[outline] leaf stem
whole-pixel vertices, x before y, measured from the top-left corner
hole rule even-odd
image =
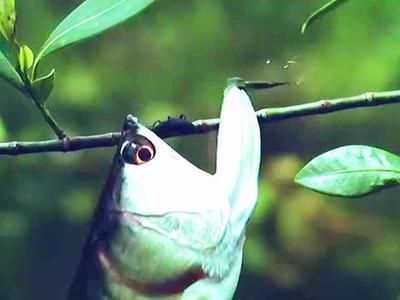
[[[25,93],[27,97],[31,98],[31,99],[35,105],[39,110],[42,116],[51,128],[58,138],[60,140],[65,139],[67,136],[65,132],[58,124],[51,114],[49,110],[45,107],[45,104],[41,102],[36,98],[32,89],[32,82],[28,77],[27,79],[26,74],[22,74],[26,77],[24,78],[25,86]]]
[[[56,121],[52,116],[50,112],[44,105],[45,104],[40,103],[37,101],[33,99],[33,101],[43,117],[52,129],[57,136],[59,140],[66,138],[66,135],[63,129],[61,129],[61,128]]]

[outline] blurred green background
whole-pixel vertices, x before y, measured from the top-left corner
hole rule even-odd
[[[63,50],[45,59],[41,72],[57,68],[56,88],[48,104],[55,117],[71,136],[118,131],[126,114],[133,113],[145,124],[183,113],[190,119],[218,117],[226,77],[241,76],[247,79],[289,80],[293,85],[255,95],[255,108],[282,106],[373,91],[379,91],[400,88],[400,1],[351,1],[310,28],[304,37],[299,35],[300,25],[312,11],[324,4],[326,0],[252,0],[173,0],[159,1],[133,20],[94,39]],[[379,147],[400,154],[399,123],[400,105],[393,105],[290,120],[262,126],[263,155],[260,182],[260,196],[256,212],[249,227],[243,268],[236,299],[400,299],[400,218],[400,189],[393,189],[373,196],[349,200],[323,196],[292,184],[294,175],[308,160],[325,151],[347,144],[365,144]],[[114,149],[98,149],[70,153],[41,154],[16,157],[0,157],[0,299],[63,299],[76,268],[91,216],[112,160]],[[0,141],[45,139],[54,137],[32,104],[2,80],[0,84]],[[37,50],[57,23],[82,1],[60,0],[18,1],[18,39]],[[214,171],[215,138],[214,134],[168,139],[176,149],[201,168]],[[294,57],[297,63],[285,68],[286,62]]]

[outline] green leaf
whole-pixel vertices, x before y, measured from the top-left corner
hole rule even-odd
[[[16,88],[22,91],[24,88],[24,84],[20,76],[13,66],[7,58],[6,55],[2,52],[0,52],[0,78],[2,78],[9,82],[11,84]]]
[[[34,55],[32,51],[28,46],[24,45],[20,47],[19,55],[18,59],[20,71],[27,76],[28,72],[32,66],[34,61]]]
[[[35,64],[36,65],[42,57],[50,53],[67,46],[89,38],[99,34],[106,30],[111,28],[137,14],[153,2],[155,0],[86,0],[61,22],[51,34],[42,47],[37,57]]]
[[[0,0],[0,31],[3,36],[8,40],[10,40],[14,39],[15,33],[16,12],[15,9],[15,0]]]
[[[327,3],[319,9],[310,15],[306,21],[302,24],[301,30],[301,34],[304,34],[307,28],[313,23],[319,19],[326,14],[332,11],[341,5],[347,2],[349,0],[331,0],[331,1]]]
[[[0,120],[0,141],[3,141],[7,139],[7,130],[3,119],[1,117]]]
[[[2,52],[10,61],[11,59],[10,46],[6,39],[2,36],[0,34],[0,52]]]
[[[315,158],[310,162],[296,175],[295,182],[308,188],[321,193],[346,197],[355,197],[364,195],[375,192],[388,187],[399,185],[400,181],[400,157],[386,151],[377,148],[365,146],[351,145],[353,146],[346,146],[331,150]]]
[[[32,90],[36,101],[40,103],[44,104],[50,95],[54,87],[55,73],[55,69],[54,69],[47,75],[37,79],[32,82]]]

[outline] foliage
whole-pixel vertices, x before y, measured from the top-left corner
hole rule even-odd
[[[35,61],[36,66],[42,58],[50,53],[67,46],[95,36],[113,27],[137,14],[149,5],[155,0],[138,0],[134,1],[124,0],[86,0],[61,22],[57,27],[50,35],[47,40],[43,45]]]
[[[334,10],[341,5],[347,2],[349,0],[331,0],[331,1],[327,3],[323,6],[311,14],[307,19],[302,25],[301,29],[301,33],[304,34],[307,28],[316,21],[325,15]]]
[[[59,138],[64,137],[61,130],[53,119],[48,111],[43,108],[54,87],[55,69],[38,79],[36,70],[39,63],[43,57],[53,52],[69,45],[74,44],[97,35],[119,24],[137,14],[155,1],[153,0],[86,0],[72,12],[55,28],[41,48],[36,57],[30,48],[26,45],[20,46],[15,36],[16,28],[16,22],[15,0],[0,0],[0,32],[9,43],[2,41],[0,49],[0,76],[33,100],[46,120],[53,129]],[[6,50],[18,47],[18,64],[13,66],[12,60],[12,55]]]
[[[4,0],[0,1],[0,32],[7,40],[11,40],[15,38],[15,25],[16,21],[15,4],[15,0]]]
[[[297,175],[295,179],[296,182],[306,187],[325,194],[347,197],[354,197],[366,195],[390,187],[395,186],[400,184],[400,157],[393,154],[377,148],[365,146],[345,146],[327,152],[315,158],[304,167]]]
[[[23,82],[20,76],[5,54],[2,52],[0,52],[0,76],[11,84],[16,88],[22,90],[23,90],[24,83]]]

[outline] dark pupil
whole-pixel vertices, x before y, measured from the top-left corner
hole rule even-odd
[[[143,161],[146,162],[150,160],[151,160],[152,156],[152,155],[151,151],[147,148],[140,148],[138,152],[138,158]]]

